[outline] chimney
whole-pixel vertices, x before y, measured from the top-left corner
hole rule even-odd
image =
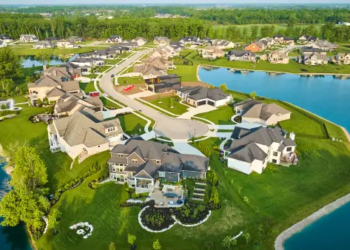
[[[43,71],[46,71],[47,67],[47,65],[43,65]]]
[[[290,134],[290,138],[291,140],[295,140],[295,133],[291,132]]]
[[[53,72],[54,77],[55,76],[57,76],[57,71],[55,69]]]

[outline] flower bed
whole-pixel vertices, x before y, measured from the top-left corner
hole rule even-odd
[[[178,220],[183,224],[195,224],[199,223],[208,217],[209,212],[210,212],[208,207],[204,205],[200,205],[191,203],[189,203],[179,208],[175,209],[173,213],[177,219]],[[204,197],[199,197],[202,198]]]
[[[175,222],[171,216],[170,210],[169,209],[161,208],[147,207],[141,214],[141,223],[149,229],[155,231],[160,231],[164,229],[166,229],[173,225]]]

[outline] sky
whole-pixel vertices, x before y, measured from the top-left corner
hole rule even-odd
[[[257,3],[261,4],[265,3],[286,4],[302,4],[325,3],[348,3],[350,6],[350,0],[336,0],[332,1],[328,0],[270,0],[165,0],[167,1],[161,0],[98,0],[100,1],[92,0],[55,0],[49,2],[51,4],[57,4],[61,5],[68,4],[100,4],[142,4],[162,4],[166,3],[168,4],[172,3],[181,4],[197,4],[214,3],[218,4],[222,3],[241,4]],[[28,5],[35,4],[41,4],[45,5],[48,4],[47,0],[0,0],[0,5],[4,5],[24,4]]]

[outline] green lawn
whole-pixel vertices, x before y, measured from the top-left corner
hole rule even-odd
[[[170,104],[170,99],[174,97],[163,97],[161,98],[152,100],[150,103],[168,111],[175,114],[180,115],[187,112],[188,108],[188,106],[186,106],[180,103],[175,100],[174,101],[173,103],[174,105],[171,109]],[[159,103],[160,102],[162,103]]]
[[[118,58],[123,59],[121,58],[125,58],[131,55],[133,53],[131,52],[125,52],[127,53],[123,53],[119,55],[118,54]]]
[[[118,58],[116,59],[109,59],[105,60],[105,63],[109,64],[113,64],[113,65],[117,64],[123,60]]]
[[[118,117],[119,119],[124,132],[125,133],[131,136],[136,134],[140,135],[144,133],[146,133],[145,132],[144,128],[147,123],[147,121],[141,118],[134,114],[125,114],[127,115],[119,116]]]
[[[14,99],[16,105],[17,102],[18,103],[26,102],[29,100],[23,95],[17,95],[13,96],[9,96],[2,99]]]
[[[90,81],[89,83],[79,83],[80,89],[82,89],[87,95],[90,91],[91,92],[97,91],[96,90],[94,86],[94,81]]]
[[[87,75],[85,76],[91,79],[95,79],[98,75],[94,73],[91,73]]]
[[[180,76],[181,76],[182,83],[183,82],[194,82],[198,81],[197,76],[197,65],[192,66],[188,65],[176,65],[176,69],[172,70],[168,70],[168,74],[176,74]]]
[[[109,69],[110,68],[112,67],[110,66],[100,66],[102,67],[98,67],[97,70],[101,73]]]
[[[142,77],[118,77],[118,84],[121,85],[138,84],[144,83],[145,82]]]
[[[200,117],[208,120],[218,125],[229,125],[236,124],[230,120],[234,114],[234,112],[232,106],[228,105],[230,106],[224,106],[220,107],[216,110],[205,113],[195,115],[198,117]]]

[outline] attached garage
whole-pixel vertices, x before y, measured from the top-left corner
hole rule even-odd
[[[207,103],[207,104],[212,106],[216,106],[215,103],[215,101],[208,100]]]
[[[202,100],[204,101],[199,101],[197,102],[197,106],[205,105],[206,104],[206,100]]]

